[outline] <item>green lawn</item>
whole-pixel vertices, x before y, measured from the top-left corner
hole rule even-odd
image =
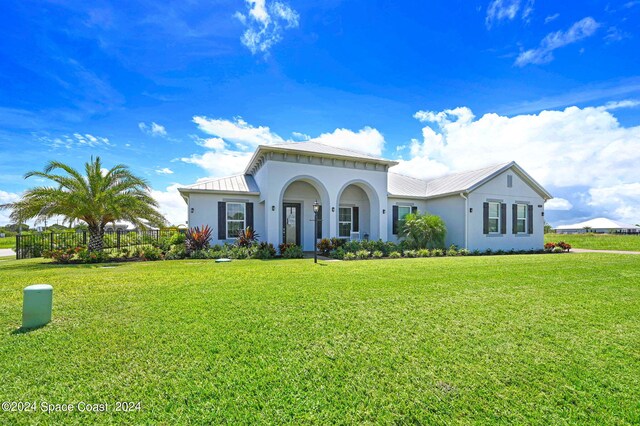
[[[227,264],[190,260],[94,266],[51,266],[39,260],[0,262],[0,401],[31,401],[53,403],[109,403],[112,411],[116,401],[141,401],[140,413],[0,413],[0,423],[49,423],[216,424],[279,423],[552,424],[639,424],[640,418],[640,255],[576,254],[409,259],[312,264],[312,260],[237,261]],[[15,333],[20,324],[22,288],[35,282],[54,285],[54,322],[43,328],[26,333]]]
[[[15,246],[15,237],[2,237],[4,238],[0,238],[0,249],[9,248],[14,248]]]
[[[610,250],[617,250],[640,251],[640,235],[625,235],[603,234],[591,234],[545,234],[545,242],[556,242],[563,241],[569,243],[575,248],[591,249]]]

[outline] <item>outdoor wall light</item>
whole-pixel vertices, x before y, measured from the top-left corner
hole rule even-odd
[[[469,211],[471,214],[473,212],[473,208],[470,208]]]
[[[545,211],[541,212],[541,216],[545,217],[544,216],[544,212]]]
[[[383,209],[382,212],[383,215],[386,214],[386,209]]]
[[[331,210],[333,212],[335,212],[335,207],[332,207]]]
[[[272,211],[275,211],[275,205],[272,205],[271,208]]]
[[[320,204],[315,200],[313,206],[313,210],[314,214],[316,214],[318,213],[320,208]]]
[[[190,213],[194,213],[194,209],[193,206],[190,210]]]

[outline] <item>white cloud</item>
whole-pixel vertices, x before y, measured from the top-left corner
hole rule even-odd
[[[141,122],[137,124],[139,128],[143,133],[153,136],[166,137],[167,133],[166,128],[158,123],[152,122],[148,126],[145,122]]]
[[[523,20],[527,20],[533,11],[533,6],[534,0],[528,0],[523,3],[521,0],[493,0],[488,4],[485,22],[486,26],[490,29],[496,21],[507,20],[513,20],[518,16],[518,12],[522,11],[520,16]]]
[[[546,210],[558,210],[563,211],[570,210],[574,207],[573,206],[569,201],[563,198],[556,198],[549,200],[545,205]]]
[[[0,189],[0,205],[2,204],[11,203],[16,201],[20,199],[20,195],[15,193],[7,192]],[[12,223],[14,222],[9,218],[10,214],[10,210],[0,210],[0,226]]]
[[[293,139],[294,138],[298,140],[306,141],[312,138],[308,135],[304,133],[296,132],[292,132]]]
[[[544,21],[545,24],[547,24],[557,19],[560,15],[559,13],[555,13],[555,14],[547,16]]]
[[[233,118],[233,121],[222,119],[212,119],[202,116],[193,116],[193,122],[197,124],[200,130],[206,133],[236,144],[241,148],[245,148],[245,150],[252,149],[259,145],[281,143],[287,142],[283,138],[272,132],[269,127],[263,126],[255,127],[249,124],[240,117]]]
[[[194,154],[189,157],[184,157],[180,159],[183,162],[196,165],[207,171],[211,177],[219,177],[237,174],[243,172],[253,152],[243,152],[228,150],[220,152],[215,152],[211,151],[200,154]]]
[[[155,170],[157,174],[173,174],[174,172],[170,169],[166,167],[165,168],[157,169]]]
[[[613,217],[628,223],[635,224],[640,223],[640,182],[633,182],[631,183],[625,183],[599,188],[590,188],[589,193],[591,198],[589,204],[594,207],[600,208],[605,211],[605,215]]]
[[[640,163],[640,126],[626,127],[621,125],[611,111],[612,107],[634,106],[636,102],[623,101],[599,107],[571,107],[557,111],[543,111],[537,114],[508,117],[489,113],[477,119],[469,108],[463,107],[437,112],[420,110],[414,117],[429,125],[424,127],[422,141],[413,140],[410,149],[412,156],[391,170],[419,177],[429,177],[455,171],[474,169],[487,165],[515,160],[540,183],[569,202],[555,201],[557,207],[580,204],[579,208],[592,206],[587,214],[596,210],[605,213],[610,212],[614,218],[629,220],[633,210],[640,212],[640,201],[637,197],[638,167]],[[586,198],[584,202],[579,202],[582,192]]]
[[[524,66],[528,64],[543,64],[553,61],[553,51],[564,46],[571,44],[593,35],[600,25],[592,17],[587,17],[575,23],[566,31],[558,31],[547,34],[541,42],[538,48],[524,51],[520,53],[515,62],[516,66]]]
[[[82,134],[77,132],[70,135],[52,136],[48,134],[33,134],[38,141],[55,149],[63,147],[68,149],[86,147],[109,147],[114,146],[107,137],[95,136],[91,134]]]
[[[339,128],[330,133],[325,133],[315,138],[310,139],[310,141],[360,152],[376,156],[381,156],[385,141],[383,135],[376,129],[367,126],[357,132],[347,129]]]
[[[259,53],[267,53],[271,47],[282,40],[282,34],[285,29],[296,28],[299,24],[299,14],[289,6],[281,2],[277,1],[268,2],[265,0],[245,0],[249,11],[245,14],[238,11],[233,15],[246,29],[241,38],[241,42],[254,54]]]
[[[165,189],[165,191],[151,190],[151,195],[159,204],[159,210],[165,217],[171,225],[175,225],[186,224],[187,216],[187,205],[177,189],[186,185],[175,183]]]

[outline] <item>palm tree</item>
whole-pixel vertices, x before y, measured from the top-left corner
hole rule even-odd
[[[126,220],[141,228],[146,226],[145,221],[154,226],[161,226],[165,224],[165,219],[157,210],[158,204],[150,195],[147,181],[132,174],[126,165],[117,165],[107,171],[103,170],[100,157],[91,158],[91,162],[85,163],[85,176],[75,169],[63,163],[56,161],[49,162],[42,172],[34,171],[26,173],[25,178],[36,177],[47,179],[56,183],[58,187],[40,186],[26,191],[20,201],[0,205],[0,209],[11,209],[11,219],[42,219],[60,215],[70,224],[76,221],[86,222],[90,236],[88,247],[90,251],[101,251],[103,247],[104,228],[109,223],[121,220]]]
[[[400,221],[399,228],[399,236],[404,239],[406,245],[412,249],[437,248],[443,248],[445,243],[446,229],[446,225],[441,217],[434,215],[427,214],[422,215],[418,213],[412,213],[407,215]]]

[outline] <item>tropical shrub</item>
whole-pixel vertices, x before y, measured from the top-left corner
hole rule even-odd
[[[295,246],[295,244],[293,243],[282,243],[278,245],[279,251],[279,252],[283,257],[285,252],[289,247]]]
[[[469,256],[471,254],[469,250],[467,249],[462,249],[458,251],[458,254],[462,256]]]
[[[552,242],[549,242],[544,244],[544,250],[549,252],[553,251],[553,250],[556,246],[556,244]]]
[[[555,253],[560,253],[564,252],[564,249],[562,247],[558,246],[557,246],[553,248],[552,252]]]
[[[331,240],[327,238],[322,238],[317,244],[317,248],[322,255],[324,256],[328,256],[330,252],[334,249],[334,247]]]
[[[106,252],[100,251],[90,251],[87,249],[81,249],[77,254],[78,260],[82,263],[100,263],[109,260],[109,256]]]
[[[432,251],[432,255],[436,257],[444,256],[445,252],[443,249],[433,249]]]
[[[338,247],[338,248],[331,251],[329,255],[333,258],[336,259],[343,260],[346,253],[342,247]]]
[[[399,258],[401,257],[401,253],[397,251],[393,251],[389,253],[389,258]]]
[[[343,260],[347,261],[350,260],[355,260],[357,257],[355,253],[351,252],[346,252],[344,255]]]
[[[383,257],[384,255],[385,254],[381,251],[377,250],[373,252],[371,256],[375,259],[379,259]]]
[[[71,262],[73,258],[78,252],[82,250],[81,246],[74,248],[58,249],[43,251],[43,257],[50,258],[56,263],[66,264]]]
[[[288,246],[282,254],[283,257],[286,258],[290,259],[295,258],[303,258],[304,256],[302,248],[297,245],[293,244]]]
[[[456,246],[453,243],[446,252],[446,256],[456,256],[458,255],[458,251]]]
[[[367,259],[368,259],[371,253],[367,250],[359,250],[355,253],[356,257],[357,258],[362,260]]]
[[[162,259],[162,252],[159,248],[151,246],[147,246],[142,249],[141,258],[143,260],[150,261],[154,261]]]
[[[442,218],[436,215],[412,213],[405,216],[403,220],[399,223],[398,235],[402,238],[408,249],[435,248],[440,248],[444,247],[444,242],[446,234],[446,226]]]
[[[561,247],[563,250],[569,252],[572,247],[571,245],[565,242],[562,241],[557,243],[557,246]]]
[[[403,253],[404,257],[410,258],[414,258],[417,257],[417,251],[415,250],[405,250]]]
[[[256,251],[251,255],[255,259],[273,259],[276,255],[276,250],[272,243],[262,242],[260,244],[254,247]]]
[[[186,248],[187,252],[197,251],[204,250],[208,248],[212,233],[211,229],[208,225],[204,225],[201,230],[199,227],[190,228],[186,233]]]
[[[165,253],[165,259],[168,260],[174,260],[183,259],[187,257],[187,253],[184,245],[175,244],[177,245],[172,245],[169,251]]]
[[[184,233],[180,232],[175,232],[177,233],[173,233],[169,239],[169,244],[173,246],[174,245],[179,245],[184,244],[186,240],[186,236]]]
[[[417,251],[417,256],[420,257],[430,257],[431,254],[429,250],[427,249],[421,249]]]
[[[241,247],[250,247],[253,243],[257,241],[259,237],[259,235],[255,230],[250,227],[246,227],[246,228],[238,232],[238,237],[235,244]]]

